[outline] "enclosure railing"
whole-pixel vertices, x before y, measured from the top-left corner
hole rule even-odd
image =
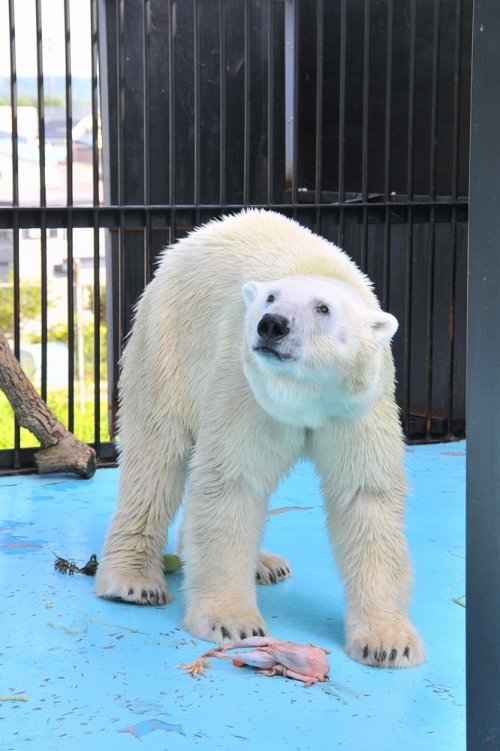
[[[0,49],[9,77],[1,79],[0,264],[1,326],[44,398],[77,436],[95,445],[101,462],[113,461],[118,363],[123,341],[129,331],[137,298],[153,273],[160,249],[201,222],[250,205],[283,211],[346,249],[373,280],[383,306],[397,316],[401,325],[394,344],[403,427],[409,440],[444,440],[465,434],[465,328],[471,0],[382,0],[280,0],[204,1],[142,0],[34,1],[32,16],[22,14],[20,0],[10,0],[1,8]],[[1,403],[0,470],[17,471],[31,468],[33,444]]]

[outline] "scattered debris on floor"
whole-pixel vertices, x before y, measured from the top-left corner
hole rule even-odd
[[[57,571],[71,575],[75,573],[81,573],[90,576],[95,576],[98,565],[96,554],[92,554],[86,564],[82,567],[78,567],[76,563],[63,558],[56,555],[56,560],[54,564],[54,567]]]
[[[53,567],[61,573],[72,575],[76,573],[80,573],[90,576],[95,576],[98,566],[97,556],[92,554],[86,564],[82,567],[78,567],[76,563],[55,554],[56,560]],[[182,565],[181,559],[176,554],[164,554],[163,559],[164,573],[173,573],[179,569]]]
[[[7,695],[0,695],[0,702],[27,702],[29,697],[24,693],[19,694]]]

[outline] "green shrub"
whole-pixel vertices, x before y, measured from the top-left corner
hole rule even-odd
[[[94,384],[89,381],[86,385],[87,397],[84,402],[84,410],[81,411],[77,392],[75,392],[74,433],[81,441],[94,443],[94,422],[95,408],[92,389]],[[5,395],[0,390],[0,450],[14,448],[14,418],[12,409]],[[68,427],[68,396],[66,390],[59,390],[48,393],[47,404],[56,417],[64,426]],[[100,402],[100,441],[109,441],[107,406],[107,399],[105,395]],[[34,447],[39,445],[37,439],[25,429],[21,429],[21,448]]]

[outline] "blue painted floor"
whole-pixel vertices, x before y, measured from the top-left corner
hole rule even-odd
[[[464,507],[465,443],[407,448],[407,463],[412,490],[408,503],[407,525],[416,578],[412,615],[427,645],[428,662],[423,667],[402,671],[383,671],[355,664],[343,653],[342,588],[335,571],[322,522],[322,511],[317,482],[309,465],[301,464],[271,498],[271,508],[282,512],[269,515],[265,546],[286,556],[294,567],[294,578],[275,586],[259,587],[260,605],[272,633],[279,638],[319,644],[330,649],[330,681],[307,688],[297,681],[280,677],[268,678],[233,666],[230,661],[212,660],[206,677],[193,678],[177,669],[180,663],[192,661],[208,647],[181,629],[181,572],[169,576],[176,601],[165,607],[140,607],[104,601],[93,596],[92,580],[82,575],[67,576],[53,570],[54,553],[84,564],[92,552],[99,553],[115,499],[118,469],[99,470],[92,480],[85,481],[63,476],[13,476],[0,478],[0,750],[72,751],[76,749],[115,750],[265,749],[371,751],[460,751],[465,748],[464,630],[465,608],[453,601],[464,596]],[[25,700],[6,700],[20,693]]]

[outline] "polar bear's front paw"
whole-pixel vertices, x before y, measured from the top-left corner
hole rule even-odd
[[[158,575],[151,571],[141,574],[134,572],[129,573],[108,569],[101,571],[99,566],[96,578],[95,590],[96,594],[104,598],[121,600],[127,602],[144,605],[163,605],[173,600],[162,576]]]
[[[287,561],[280,556],[261,550],[259,556],[258,564],[256,574],[256,581],[260,584],[274,584],[291,576],[291,568]]]
[[[417,666],[425,661],[425,653],[422,641],[410,622],[405,619],[397,618],[393,621],[381,622],[374,624],[368,624],[363,627],[357,628],[348,634],[346,650],[351,657],[362,663],[376,667],[391,668],[400,668]]]
[[[220,644],[231,643],[252,636],[265,636],[267,632],[265,624],[258,610],[249,608],[238,610],[226,610],[222,612],[201,606],[188,608],[184,621],[184,625],[191,634],[198,638]]]

